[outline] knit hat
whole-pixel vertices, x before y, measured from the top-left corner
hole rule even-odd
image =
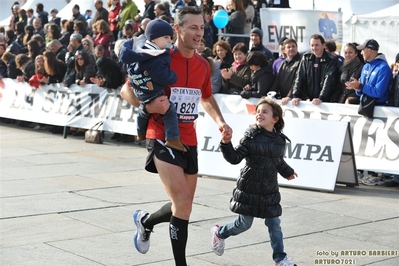
[[[252,33],[259,35],[259,36],[262,41],[263,37],[263,31],[261,29],[254,27],[256,28],[253,28],[250,32],[250,34],[254,34]]]
[[[366,48],[372,49],[373,50],[378,51],[379,47],[379,46],[378,42],[373,39],[367,39],[363,44],[356,47],[358,50],[362,50]]]
[[[163,20],[158,18],[153,20],[152,20],[148,23],[146,28],[145,31],[145,36],[148,41],[150,41],[163,36],[171,36],[172,39],[173,37],[173,30],[170,24]]]

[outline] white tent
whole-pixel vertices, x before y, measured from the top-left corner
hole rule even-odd
[[[379,51],[385,55],[389,64],[394,63],[396,54],[399,53],[399,4],[397,4],[372,13],[361,15],[353,15],[347,23],[351,29],[350,33],[352,42],[362,43],[367,39],[373,38],[379,43],[380,47]]]

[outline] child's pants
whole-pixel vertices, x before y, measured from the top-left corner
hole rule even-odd
[[[280,225],[281,221],[280,221],[279,217],[275,217],[271,218],[265,218],[265,224],[268,228],[270,239],[271,246],[273,250],[273,259],[275,262],[279,262],[285,258],[287,254],[284,252],[283,237]],[[225,225],[220,227],[217,233],[221,237],[219,238],[225,239],[231,236],[237,235],[249,229],[252,225],[254,217],[251,216],[239,215],[237,219]]]

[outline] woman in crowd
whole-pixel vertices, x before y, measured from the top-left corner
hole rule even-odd
[[[28,55],[31,60],[35,60],[36,57],[41,54],[40,52],[40,48],[38,42],[34,40],[30,40],[27,45],[28,53]]]
[[[45,51],[43,55],[44,59],[44,67],[45,71],[47,74],[47,76],[43,77],[40,81],[47,84],[60,83],[61,83],[63,79],[66,72],[66,67],[65,63],[60,60],[57,59],[55,53],[51,51]]]
[[[252,71],[250,80],[250,84],[246,85],[241,93],[242,98],[260,98],[267,95],[270,90],[272,86],[274,81],[274,77],[270,63],[268,63],[266,55],[262,52],[258,51],[253,51],[248,55],[247,59],[247,63]]]
[[[103,20],[99,20],[92,26],[96,28],[97,34],[93,40],[94,46],[101,45],[105,48],[104,49],[105,56],[110,57],[110,49],[109,49],[111,42],[110,28],[107,22]]]
[[[341,94],[338,100],[339,103],[354,104],[359,104],[360,100],[356,94],[354,89],[346,88],[345,83],[351,79],[351,77],[355,77],[354,78],[359,80],[364,63],[363,55],[362,57],[361,52],[355,47],[359,45],[356,43],[347,43],[344,48],[344,62],[339,71],[340,75],[337,91]]]
[[[120,12],[121,8],[120,0],[108,0],[108,22],[110,26],[110,31],[111,31],[113,35],[113,39],[116,40],[118,39],[118,31],[119,33],[118,26],[118,16]]]
[[[24,27],[25,34],[23,38],[23,43],[21,47],[25,54],[27,51],[27,45],[28,43],[31,39],[33,35],[34,31],[34,27],[32,25],[28,25]]]
[[[25,10],[23,9],[19,9],[18,12],[19,21],[17,22],[22,22],[24,27],[27,25],[28,18]]]
[[[213,58],[209,56],[205,53],[200,53],[203,58],[207,60],[210,66],[211,70],[211,82],[212,92],[213,94],[217,93],[221,93],[220,92],[222,85],[222,78],[220,69],[220,65],[218,61],[213,60]]]
[[[227,23],[226,29],[226,33],[237,34],[244,34],[244,30],[246,25],[246,15],[244,5],[242,0],[231,0],[231,5],[233,10],[234,10],[229,16],[228,25]],[[227,36],[225,41],[229,43],[231,47],[234,47],[237,43],[244,42],[245,44],[246,38],[242,37],[231,37]]]
[[[243,4],[245,9],[246,19],[245,27],[244,30],[244,34],[250,35],[250,32],[252,28],[252,24],[254,19],[255,13],[255,8],[253,3],[252,0],[243,0]],[[249,38],[245,38],[245,43],[249,48]]]
[[[215,56],[214,60],[219,62],[220,66],[220,69],[230,68],[232,64],[234,61],[233,55],[231,51],[231,46],[225,41],[221,40],[217,42],[216,42],[213,47],[213,53]]]
[[[46,23],[43,27],[44,36],[41,36],[45,39],[44,40],[45,45],[51,41],[49,37],[50,29],[50,25],[51,25],[50,23]]]
[[[61,34],[60,27],[58,25],[54,24],[50,24],[49,29],[47,34],[49,42],[50,41],[57,39],[60,39],[62,35]]]
[[[44,57],[43,55],[39,55],[35,57],[35,74],[40,74],[44,76],[46,76],[47,75],[45,70],[44,63]]]
[[[94,66],[90,63],[89,54],[83,51],[77,51],[75,55],[75,65],[76,77],[75,75],[76,80],[76,84],[80,86],[84,86],[91,83],[90,78],[95,77],[96,73]]]
[[[82,45],[84,49],[88,54],[89,56],[89,60],[92,65],[94,65],[96,63],[96,59],[94,50],[94,46],[93,41],[89,38],[83,38],[82,41]]]
[[[91,81],[101,87],[116,89],[122,85],[124,81],[122,72],[120,71],[120,67],[115,60],[105,56],[102,56],[97,59],[96,64],[98,70],[96,76],[96,77],[91,78]],[[97,49],[101,47],[101,44],[95,48]]]
[[[222,81],[222,88],[221,93],[230,94],[236,94],[240,95],[246,85],[250,83],[251,69],[246,63],[246,59],[248,51],[248,47],[243,43],[239,43],[234,46],[232,51],[234,56],[234,61],[232,65],[229,69],[222,69],[221,74],[223,78]]]
[[[72,21],[65,21],[65,22],[62,26],[62,34],[59,40],[64,47],[66,47],[69,45],[70,37],[74,31],[74,22]]]
[[[200,42],[200,45],[197,50],[197,53],[202,53],[206,54],[207,57],[211,57],[213,56],[212,51],[209,47],[206,47],[206,41],[203,37]]]
[[[1,59],[6,52],[6,50],[7,46],[5,40],[4,40],[2,35],[0,33],[0,76],[3,77],[7,77],[7,63],[2,60]]]
[[[45,83],[40,80],[44,79],[42,78],[47,76],[47,74],[44,68],[44,57],[43,55],[39,55],[35,57],[34,62],[35,70],[35,74],[28,80],[30,85],[33,87],[37,88],[35,89],[39,88],[40,85],[44,85]]]
[[[79,86],[84,86],[92,83],[91,79],[95,77],[95,75],[96,75],[94,66],[90,63],[89,58],[89,54],[84,51],[77,51],[75,54],[75,66],[76,76],[75,74],[76,81],[75,79],[75,84]],[[71,128],[68,132],[69,135],[78,136],[83,136],[86,130],[77,128]]]
[[[25,24],[22,22],[20,21],[16,23],[16,40],[18,44],[22,47],[23,45],[23,41],[25,34]]]
[[[85,38],[87,35],[87,30],[86,25],[81,21],[79,21],[74,24],[74,33],[78,33],[83,37],[81,38]]]
[[[49,23],[57,25],[60,29],[61,25],[61,19],[62,18],[58,17],[57,18],[58,10],[54,8],[55,9],[51,9],[50,14],[51,14],[51,18],[49,22]]]

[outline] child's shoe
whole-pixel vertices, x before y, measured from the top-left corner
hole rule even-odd
[[[216,225],[211,228],[211,235],[212,239],[211,246],[214,253],[219,256],[223,255],[224,251],[225,244],[224,239],[221,239],[218,234],[217,232],[219,228],[219,225]]]
[[[166,140],[165,146],[166,146],[170,148],[185,152],[187,151],[187,150],[181,141],[182,140]]]
[[[290,261],[289,260],[287,255],[284,259],[279,262],[277,262],[276,261],[275,266],[297,266],[296,264]]]

